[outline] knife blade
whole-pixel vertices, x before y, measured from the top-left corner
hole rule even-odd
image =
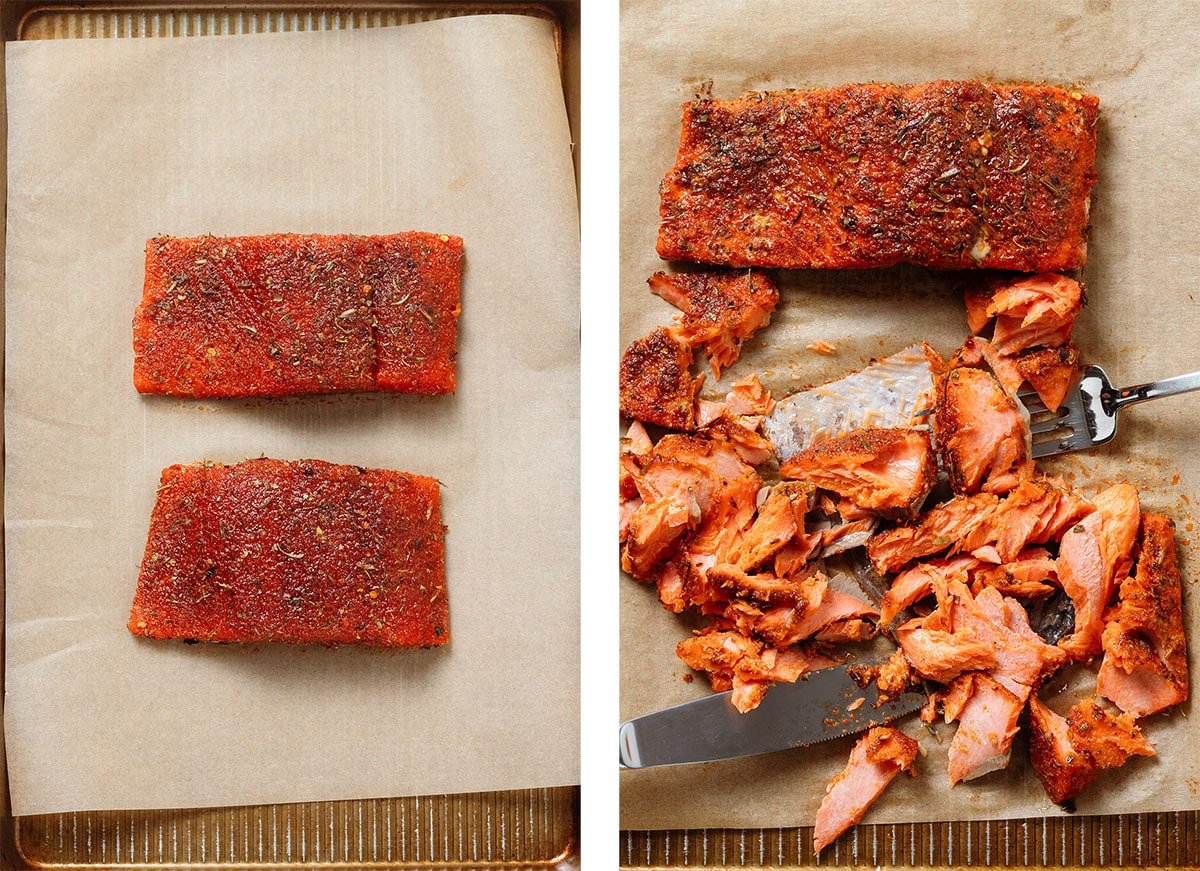
[[[862,689],[847,669],[882,664],[883,660],[876,663],[859,663],[825,668],[808,674],[795,683],[775,683],[757,708],[745,714],[738,712],[730,700],[731,691],[715,694],[632,719],[620,726],[620,760],[623,768],[641,768],[722,760],[794,748],[860,732],[916,711],[927,700],[921,693],[909,692],[877,708],[878,693],[874,682]],[[852,711],[848,707],[860,698],[865,700]]]

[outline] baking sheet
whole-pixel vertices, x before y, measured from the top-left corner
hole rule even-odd
[[[1186,7],[1172,3],[1123,4],[1069,2],[1031,14],[1023,2],[939,4],[936,14],[921,2],[706,2],[662,4],[630,0],[622,6],[622,342],[627,343],[670,317],[672,308],[646,291],[645,279],[662,265],[654,253],[659,183],[674,159],[681,104],[711,81],[714,96],[731,98],[747,90],[830,85],[853,81],[919,82],[943,78],[987,78],[1078,83],[1101,97],[1099,181],[1093,196],[1093,233],[1086,270],[1090,304],[1075,333],[1087,361],[1101,364],[1122,385],[1200,369],[1200,319],[1191,287],[1200,261],[1192,204],[1200,187],[1200,157],[1184,146],[1200,129],[1195,58],[1200,36],[1179,26]],[[754,340],[721,385],[757,371],[776,395],[838,375],[923,337],[949,352],[967,335],[954,275],[898,267],[882,271],[782,273],[783,301],[772,325]],[[828,780],[843,767],[853,741],[845,740],[749,760],[657,770],[622,772],[621,825],[628,829],[810,825]],[[1139,484],[1146,508],[1168,512],[1179,524],[1187,627],[1200,625],[1192,510],[1200,483],[1200,458],[1192,447],[1200,408],[1192,396],[1125,411],[1118,440],[1090,457],[1067,458],[1052,465],[1087,493],[1120,478]],[[903,726],[923,744],[922,777],[898,780],[867,814],[866,823],[1060,816],[1028,769],[1025,746],[1019,737],[1009,770],[949,790],[945,754],[952,728],[941,727],[935,739],[911,719]],[[1160,757],[1136,760],[1101,780],[1076,803],[1081,814],[1183,810],[1200,807],[1200,723],[1188,718],[1190,702],[1174,714],[1145,721]],[[705,679],[688,684],[673,648],[693,625],[662,610],[652,590],[622,577],[621,716],[627,718],[705,694]],[[818,338],[838,345],[837,357],[825,358],[803,349]],[[706,396],[722,392],[709,378]]]
[[[577,526],[568,505],[577,504],[577,212],[567,126],[550,22],[519,16],[481,16],[374,31],[171,40],[10,44],[6,430],[7,630],[6,736],[15,813],[259,803],[549,786],[577,782]],[[437,476],[444,486],[452,641],[447,649],[414,652],[187,646],[132,639],[124,628],[159,472],[168,463],[205,457],[228,462],[262,453],[405,469]],[[445,399],[358,396],[282,401],[203,403],[137,396],[131,388],[130,318],[140,295],[143,241],[154,233],[387,232],[410,227],[460,233],[467,241],[457,394]]]

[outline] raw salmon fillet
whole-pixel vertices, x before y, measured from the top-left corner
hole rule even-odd
[[[443,394],[455,390],[455,364],[463,243],[459,237],[417,232],[380,236],[286,234],[238,237],[157,237],[147,242],[143,298],[134,317],[134,384],[140,393],[216,398],[366,391]]]
[[[136,635],[214,642],[279,642],[329,645],[354,643],[393,647],[420,647],[446,644],[449,634],[439,484],[435,479],[391,471],[305,460],[256,459],[230,466],[208,463],[170,466],[163,472],[128,627]]]
[[[740,267],[820,268],[873,268],[905,262],[937,268],[994,268],[1033,272],[1070,270],[1084,266],[1090,190],[1095,180],[1097,97],[1053,87],[942,81],[922,85],[858,84],[828,89],[754,93],[732,100],[698,100],[684,106],[680,142],[675,165],[662,183],[658,251],[662,258]]]

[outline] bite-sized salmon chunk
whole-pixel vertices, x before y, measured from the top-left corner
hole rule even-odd
[[[955,493],[970,494],[980,491],[1006,492],[1012,489],[1031,468],[1028,420],[1015,399],[988,371],[961,366],[944,374],[939,381],[938,403],[934,413],[934,438]]]
[[[969,555],[948,559],[937,559],[917,564],[902,572],[893,579],[891,586],[882,598],[880,608],[880,620],[883,625],[890,624],[900,612],[933,593],[936,584],[947,584],[951,579],[967,580],[971,572],[982,565],[978,559]]]
[[[820,268],[876,268],[905,262],[937,268],[994,268],[1032,272],[1076,269],[1085,262],[1088,201],[1094,178],[1097,98],[1044,85],[1001,85],[968,81],[943,81],[917,85],[853,84],[833,88],[756,93],[729,100],[701,99],[685,105],[676,163],[661,185],[661,224],[656,248],[662,258],[741,267]]]
[[[1010,757],[1012,742],[1018,731],[1017,723],[1025,701],[1002,684],[985,673],[974,673],[971,691],[960,708],[954,711],[959,724],[950,745],[948,769],[950,785],[974,779],[1007,766]]]
[[[989,493],[979,493],[969,496],[956,498],[934,507],[912,523],[887,530],[873,537],[867,544],[867,553],[878,573],[886,575],[897,571],[912,561],[951,550],[982,524],[1001,502],[997,495]]]
[[[632,343],[624,352],[619,370],[620,412],[628,418],[680,430],[693,429],[696,421],[696,395],[703,380],[691,377],[692,351],[675,338],[667,328],[659,328]]]
[[[991,319],[996,319],[991,343],[1001,355],[1012,356],[1034,347],[1057,347],[1067,343],[1084,299],[1082,288],[1078,282],[1066,276],[1052,273],[1045,273],[996,283],[989,287],[967,292],[968,323],[974,333],[980,333]]]
[[[1102,490],[1094,499],[1095,509],[1063,534],[1056,566],[1059,580],[1064,590],[1071,598],[1075,608],[1075,626],[1073,634],[1059,643],[1073,658],[1084,659],[1100,652],[1105,610],[1117,581],[1128,573],[1141,520],[1140,503],[1136,488],[1126,482]]]
[[[169,467],[163,472],[128,626],[135,635],[216,642],[278,642],[333,645],[351,643],[401,647],[439,646],[449,640],[444,549],[438,482],[430,477],[309,460],[291,461],[256,459],[230,466],[208,463]]]
[[[841,834],[861,820],[867,809],[901,771],[908,771],[911,777],[916,775],[915,763],[919,750],[919,743],[893,727],[876,727],[869,730],[854,746],[845,769],[830,782],[816,816],[814,832],[814,851],[818,853],[831,843]]]
[[[771,559],[799,533],[804,533],[804,516],[808,509],[813,489],[799,482],[784,482],[772,487],[760,507],[752,525],[736,546],[731,555],[736,566],[743,570],[755,569]]]
[[[1014,561],[980,569],[972,574],[971,589],[977,595],[986,587],[992,587],[1005,596],[1034,599],[1051,595],[1057,587],[1057,565],[1044,548],[1030,548],[1021,552]]]
[[[193,397],[245,397],[374,390],[437,395],[454,391],[463,240],[454,236],[411,232],[380,236],[282,234],[239,237],[157,237],[147,242],[143,298],[134,316],[134,383],[138,392]]]
[[[897,628],[895,634],[901,650],[912,668],[922,677],[946,684],[964,672],[993,669],[999,664],[994,644],[980,638],[971,628],[965,627],[954,632],[924,626],[926,618],[917,618]]]
[[[1156,752],[1128,714],[1114,715],[1105,710],[1093,700],[1086,700],[1074,706],[1065,718],[1047,707],[1035,695],[1030,697],[1030,755],[1032,766],[1052,802],[1063,804],[1078,796],[1093,782],[1101,770],[1120,767],[1133,755],[1152,756]]]
[[[1143,514],[1136,574],[1122,581],[1119,588],[1119,602],[1109,615],[1102,637],[1104,655],[1099,674],[1097,692],[1134,717],[1143,717],[1184,701],[1190,693],[1185,634],[1182,620],[1181,579],[1177,562],[1173,521],[1163,515]]]
[[[780,475],[785,478],[798,479],[843,496],[862,509],[887,514],[910,514],[919,508],[936,481],[936,462],[927,432],[909,429],[863,429],[817,443],[794,455],[781,466]]]
[[[1015,366],[1023,381],[1029,383],[1049,411],[1056,411],[1064,401],[1079,372],[1079,352],[1074,344],[1068,343],[1058,347],[1034,349],[1023,352],[1014,359]]]
[[[690,348],[702,347],[708,359],[715,378],[720,379],[722,369],[730,367],[739,357],[742,343],[768,323],[779,299],[778,290],[773,279],[765,273],[752,271],[712,271],[681,273],[656,272],[648,281],[651,290],[681,311],[674,333],[677,339]]]

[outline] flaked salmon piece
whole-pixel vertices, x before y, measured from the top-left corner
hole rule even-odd
[[[872,429],[858,430],[819,442],[796,454],[781,465],[780,474],[783,478],[798,479],[838,494],[863,509],[889,515],[910,514],[919,508],[936,481],[936,462],[927,432],[910,429]]]
[[[964,366],[978,368],[987,367],[1007,391],[1016,394],[1024,380],[1014,358],[1000,354],[987,340],[977,336],[971,336],[966,339],[963,344],[947,364],[950,369]]]
[[[691,377],[690,370],[693,358],[691,350],[672,336],[668,328],[658,328],[646,336],[633,342],[624,352],[619,371],[620,393],[620,410],[625,417],[679,430],[691,430],[696,424],[696,397],[703,379]]]
[[[1131,715],[1111,715],[1092,700],[1086,700],[1074,706],[1065,718],[1045,706],[1035,695],[1030,697],[1030,755],[1033,768],[1051,801],[1062,804],[1078,796],[1092,783],[1101,770],[1120,767],[1133,755],[1155,755],[1155,750],[1137,727]]]
[[[1173,522],[1168,517],[1144,513],[1136,574],[1122,581],[1119,590],[1119,602],[1110,612],[1102,637],[1104,655],[1098,678],[1098,694],[1110,699],[1124,711],[1136,717],[1143,717],[1184,701],[1189,695],[1189,677],[1181,601],[1181,581],[1177,561]]]
[[[948,723],[953,722],[961,717],[963,709],[974,692],[976,678],[981,676],[977,673],[966,673],[950,682],[940,699],[943,707],[944,721]]]
[[[745,680],[794,683],[802,676],[816,670],[841,664],[839,660],[829,657],[812,645],[798,645],[784,648],[768,647],[763,649],[758,658],[747,657],[740,661],[736,670]]]
[[[940,580],[947,583],[952,577],[964,580],[981,565],[979,560],[972,556],[962,556],[950,559],[937,559],[915,565],[896,576],[890,588],[883,596],[880,607],[880,623],[885,626],[891,623],[900,612],[933,593],[934,583]]]
[[[987,317],[996,317],[992,343],[1000,354],[1014,355],[1031,347],[1058,347],[1068,342],[1076,317],[1084,304],[1081,284],[1067,276],[1051,273],[1043,273],[1021,278],[992,290],[986,310]]]
[[[653,444],[645,429],[640,422],[634,421],[629,428],[626,435],[622,440],[619,467],[620,516],[619,531],[619,541],[623,544],[627,538],[629,522],[637,508],[642,504],[641,496],[637,488],[636,479],[641,470],[638,458],[648,454],[653,448]]]
[[[676,648],[676,655],[690,668],[707,673],[715,691],[723,691],[730,688],[738,665],[745,658],[757,658],[763,649],[762,643],[740,633],[732,631],[703,631],[679,642]]]
[[[745,571],[756,569],[772,558],[799,533],[804,533],[804,515],[807,511],[812,489],[800,483],[785,482],[772,487],[760,507],[752,525],[730,554],[731,560],[737,567]]]
[[[1032,688],[1057,669],[1066,658],[1062,650],[1046,643],[1030,628],[1023,608],[1014,600],[1008,599],[989,586],[973,597],[966,585],[953,580],[948,586],[947,597],[953,600],[953,623],[955,630],[970,628],[983,640],[991,642],[995,649],[998,663],[989,673],[1023,702]]]
[[[823,385],[792,394],[778,401],[764,423],[764,432],[774,445],[782,463],[814,443],[851,431],[866,428],[902,428],[925,423],[933,405],[934,369],[943,365],[940,356],[926,343],[918,343],[869,365],[860,371]]]
[[[973,690],[959,710],[955,711],[959,725],[951,741],[949,753],[949,777],[951,787],[959,782],[973,779],[1007,766],[1011,751],[1012,742],[1017,732],[1017,724],[1024,702],[998,681],[983,673],[973,675]]]
[[[638,456],[648,455],[654,447],[653,442],[642,423],[635,420],[630,425],[622,442],[622,452]]]
[[[856,744],[851,753],[846,768],[832,779],[816,815],[814,834],[814,849],[817,854],[841,834],[860,820],[869,806],[873,803],[900,771],[907,771],[915,777],[915,764],[919,749],[918,742],[892,727],[876,727],[869,730]]]
[[[1030,548],[1021,552],[1014,561],[983,569],[974,573],[971,583],[972,592],[977,595],[985,587],[992,587],[1005,596],[1014,596],[1020,598],[1040,598],[1050,595],[1057,587],[1057,565],[1044,548]]]
[[[648,581],[654,579],[654,571],[673,553],[678,542],[695,519],[694,502],[687,499],[667,496],[648,503],[644,502],[636,506],[625,521],[625,532],[623,540],[622,569],[638,580]]]
[[[767,603],[783,600],[795,601],[804,595],[803,581],[797,581],[764,573],[750,575],[736,566],[728,564],[718,564],[707,570],[707,577],[710,582],[728,590],[734,595],[747,597],[755,601]]]
[[[1059,581],[1075,606],[1075,632],[1059,643],[1073,658],[1083,659],[1100,652],[1104,610],[1112,594],[1115,580],[1128,572],[1141,518],[1137,489],[1128,483],[1119,483],[1104,490],[1094,498],[1095,510],[1063,534],[1057,564]]]
[[[752,429],[744,425],[737,420],[722,416],[711,423],[697,430],[697,435],[726,442],[733,447],[745,462],[753,466],[761,465],[773,456],[773,448],[769,441]]]
[[[878,525],[878,519],[874,517],[868,517],[841,524],[825,530],[821,531],[821,544],[820,557],[828,557],[864,545],[871,537]]]
[[[894,699],[906,691],[912,680],[912,668],[907,658],[902,650],[897,649],[880,668],[875,680],[878,691],[878,706]]]
[[[873,537],[867,544],[867,553],[878,573],[884,575],[894,573],[912,561],[946,552],[969,536],[973,530],[985,522],[1001,501],[995,494],[980,493],[965,497],[956,498],[935,507],[923,515],[914,523],[885,531]]]
[[[1079,370],[1080,353],[1074,344],[1068,343],[1058,347],[1035,349],[1023,352],[1015,358],[1014,363],[1023,381],[1029,383],[1049,410],[1056,411],[1062,404]]]
[[[939,379],[937,404],[934,414],[934,438],[955,492],[961,494],[971,494],[981,491],[1006,492],[1027,472],[1032,472],[1028,419],[1020,405],[992,374],[981,369],[961,367],[949,371]]]
[[[684,344],[691,348],[702,347],[708,359],[715,378],[720,379],[722,369],[730,366],[738,359],[742,343],[768,323],[779,300],[778,290],[774,281],[768,274],[755,270],[711,270],[685,273],[655,273],[648,281],[651,291],[681,310],[673,333]]]
[[[832,624],[863,617],[876,617],[878,613],[871,605],[851,595],[829,588],[827,579],[819,574],[802,582],[794,604],[784,604],[767,611],[756,627],[756,633],[776,646],[786,647],[811,637]]]
[[[814,637],[816,641],[836,643],[852,643],[870,640],[877,634],[877,626],[873,621],[861,619],[850,619],[830,624],[818,631]]]
[[[900,647],[912,668],[923,677],[942,683],[947,683],[965,672],[988,670],[998,666],[997,651],[991,642],[980,638],[971,627],[965,627],[953,632],[937,629],[924,628],[925,618],[917,618],[897,628],[895,634]]]
[[[732,385],[724,400],[718,402],[699,399],[697,409],[697,426],[704,426],[721,417],[732,418],[753,431],[759,429],[766,415],[770,414],[776,405],[769,393],[764,387],[756,374],[750,374]]]
[[[781,577],[792,577],[806,572],[806,568],[810,562],[820,550],[822,538],[821,533],[799,534],[776,554],[773,563],[775,574]]]

